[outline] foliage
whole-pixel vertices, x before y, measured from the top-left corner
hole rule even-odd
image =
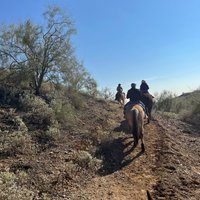
[[[99,94],[99,96],[106,100],[110,100],[114,99],[114,94],[113,93],[109,88],[105,87],[106,88],[103,88]]]
[[[160,96],[155,106],[157,110],[164,112],[170,112],[176,114],[180,118],[191,123],[197,124],[198,125],[200,121],[200,100],[199,102],[200,96],[200,90],[197,90],[190,93],[184,93],[180,96],[176,97],[177,96],[172,95],[172,93],[164,91]]]
[[[21,176],[25,177],[22,175],[24,174],[19,174],[18,177],[13,173],[11,172],[1,171],[0,174],[0,199],[9,200],[14,200],[12,199],[19,200],[32,200],[34,197],[34,193],[27,188],[26,187],[25,185],[22,186],[17,183]]]
[[[34,145],[32,142],[31,137],[28,133],[28,129],[27,127],[20,116],[16,116],[15,112],[16,111],[11,109],[11,110],[6,112],[2,110],[3,111],[0,111],[0,119],[2,123],[1,126],[0,148],[0,154],[6,156],[18,154],[31,154],[34,150]]]
[[[35,25],[29,20],[18,25],[14,24],[3,27],[0,32],[0,68],[3,75],[0,81],[8,82],[33,88],[36,95],[40,95],[42,85],[46,80],[56,84],[61,83],[74,89],[79,90],[84,88],[89,91],[95,91],[96,85],[95,80],[91,78],[89,73],[85,69],[82,64],[78,61],[75,55],[74,49],[71,43],[71,37],[76,32],[71,19],[58,7],[54,6],[48,8],[44,15],[44,25]]]
[[[101,167],[101,163],[102,161],[96,158],[92,157],[92,156],[89,152],[85,151],[74,151],[72,152],[71,152],[70,156],[69,156],[72,161],[77,164],[82,168],[89,169],[96,171]]]
[[[170,112],[170,111],[172,104],[172,99],[176,96],[169,91],[164,90],[160,95],[158,98],[155,106],[156,110],[162,110],[160,111]]]

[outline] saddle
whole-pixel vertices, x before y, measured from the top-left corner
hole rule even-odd
[[[125,112],[135,105],[138,104],[142,107],[144,112],[147,117],[148,115],[148,113],[145,105],[142,101],[138,100],[140,101],[134,101],[136,102],[129,101],[124,107],[124,115],[125,113]]]

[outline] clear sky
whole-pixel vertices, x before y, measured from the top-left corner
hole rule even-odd
[[[79,59],[83,62],[85,67],[97,82],[100,88],[107,87],[114,91],[120,82],[126,92],[133,81],[139,86],[142,79],[146,80],[150,87],[150,92],[153,94],[164,90],[168,90],[179,94],[197,89],[200,85],[200,0],[33,0],[1,0],[0,11],[0,23],[12,23],[21,22],[29,18],[38,24],[42,18],[42,14],[47,6],[53,4],[60,5],[67,12],[74,22],[78,33],[73,38],[73,42]]]

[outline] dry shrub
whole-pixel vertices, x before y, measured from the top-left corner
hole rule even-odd
[[[24,174],[18,175],[18,178],[14,173],[3,171],[5,172],[0,172],[0,199],[5,200],[30,200],[34,199],[34,193],[30,190],[24,185],[19,185],[18,182],[18,180],[21,176],[21,179],[24,178]]]
[[[200,124],[200,104],[196,104],[198,105],[195,105],[193,109],[187,110],[182,111],[181,116],[181,118],[185,121],[193,124],[198,125]]]
[[[29,154],[33,152],[35,148],[35,147],[31,139],[31,137],[28,133],[28,129],[23,121],[20,117],[21,116],[16,116],[15,110],[11,109],[8,111],[1,110],[0,114],[2,123],[1,125],[1,129],[0,146],[0,153],[5,156],[13,155],[18,154]]]
[[[75,91],[71,90],[73,91],[69,91],[68,95],[69,101],[70,99],[70,103],[75,109],[79,110],[81,109],[86,105],[85,102],[84,96],[80,94],[82,93]]]
[[[56,120],[62,124],[67,127],[72,126],[76,123],[76,116],[77,114],[74,108],[66,99],[60,98],[56,98],[52,104],[53,105],[51,105],[55,113],[55,116]]]
[[[25,133],[18,131],[16,131],[12,133],[8,133],[8,134],[4,132],[2,135],[0,145],[0,150],[1,154],[6,155],[27,154],[30,154],[34,152],[35,148],[35,146],[32,141],[30,135],[27,134],[29,133]]]
[[[23,119],[30,130],[35,131],[33,130],[41,129],[46,131],[51,125],[55,123],[55,117],[53,109],[42,99],[41,98],[36,96],[27,95],[22,98],[21,99],[21,107],[24,112]]]
[[[102,161],[92,156],[89,152],[85,151],[72,151],[69,156],[69,159],[73,161],[72,162],[77,164],[82,168],[88,169],[93,171],[97,171],[101,166],[101,163]]]

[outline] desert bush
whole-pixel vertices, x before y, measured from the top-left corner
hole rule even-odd
[[[5,104],[8,105],[15,107],[18,107],[19,105],[19,101],[20,89],[18,88],[15,87],[17,86],[3,85],[5,86],[0,86],[0,104],[5,105]]]
[[[69,89],[67,90],[66,91],[66,97],[68,98],[69,102],[71,105],[72,106],[76,109],[79,110],[81,109],[86,105],[85,102],[84,96],[79,92],[75,90]]]
[[[12,199],[19,200],[33,200],[34,198],[34,193],[30,190],[24,185],[20,185],[16,182],[18,182],[18,178],[14,173],[8,172],[0,172],[0,199],[7,200],[14,200]],[[20,178],[20,175],[19,176]]]
[[[66,100],[68,99],[63,99],[63,97],[59,97],[61,98],[56,98],[52,103],[51,105],[55,113],[55,117],[58,122],[62,123],[62,124],[67,126],[75,124],[76,118],[76,112],[73,106]]]
[[[15,110],[16,109],[10,109],[5,111],[3,110],[0,111],[1,121],[2,122],[1,127],[0,147],[0,150],[1,154],[6,155],[24,154],[28,154],[33,152],[35,148],[32,142],[31,137],[28,133],[28,129],[27,127],[20,116],[16,115]]]
[[[177,97],[170,92],[164,91],[159,97],[157,102],[155,106],[157,110],[162,111],[166,116],[166,112],[168,112],[168,116],[171,115],[177,115],[175,116],[187,122],[189,122],[198,125],[200,122],[200,100],[199,102],[200,96],[200,91],[198,90],[197,90],[190,93],[184,93],[181,95]]]
[[[93,171],[97,171],[101,166],[101,163],[102,161],[94,157],[87,151],[72,151],[70,155],[70,160],[72,160],[72,162],[77,164],[82,168],[89,169]]]
[[[53,109],[42,99],[40,97],[31,95],[26,95],[20,99],[21,109],[23,111],[24,111],[23,119],[25,123],[26,123],[30,131],[31,130],[38,130],[36,129],[48,130],[48,129],[55,121],[55,117]]]
[[[181,119],[185,121],[193,124],[198,125],[200,124],[200,104],[196,104],[192,109],[184,110],[185,111],[181,113]]]
[[[104,99],[107,100],[113,100],[114,98],[114,93],[108,88],[106,87],[102,89],[99,93],[99,97]]]
[[[154,107],[157,110],[165,112],[170,112],[172,107],[172,103],[173,105],[172,101],[175,96],[174,94],[173,94],[169,91],[163,91],[157,99],[157,101]]]
[[[15,131],[11,133],[4,131],[0,139],[0,150],[1,154],[6,155],[26,154],[30,154],[34,152],[35,148],[35,146],[32,141],[31,136],[27,133],[22,132],[18,131]]]

